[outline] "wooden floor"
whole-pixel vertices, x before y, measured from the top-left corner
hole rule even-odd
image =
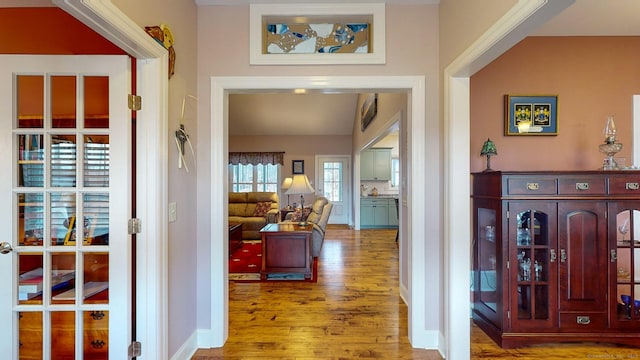
[[[319,261],[317,283],[229,283],[229,337],[223,348],[199,349],[191,359],[197,360],[214,359],[418,359],[424,360],[443,359],[437,351],[412,348],[407,339],[407,307],[399,297],[398,254],[394,230],[370,230],[354,231],[330,225]],[[500,349],[480,330],[472,324],[470,359],[640,359],[640,349],[594,344],[556,344],[508,350]]]

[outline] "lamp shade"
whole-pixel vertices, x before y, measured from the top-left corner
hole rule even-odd
[[[494,143],[488,138],[483,145],[481,152],[481,155],[488,155],[490,156],[497,155],[497,149]]]
[[[281,186],[282,189],[287,190],[291,187],[293,180],[291,177],[286,177],[283,181],[283,182]]]
[[[299,175],[294,175],[291,186],[289,188],[284,194],[310,194],[315,192],[308,179],[306,175],[302,174],[297,174]]]

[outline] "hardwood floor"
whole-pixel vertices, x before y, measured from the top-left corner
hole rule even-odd
[[[413,359],[429,360],[443,359],[437,351],[412,348],[407,338],[407,307],[399,297],[398,254],[394,230],[370,230],[354,231],[330,225],[319,261],[317,283],[229,283],[229,337],[223,348],[197,350],[192,360],[223,359]],[[471,359],[626,359],[640,359],[640,349],[598,344],[553,344],[518,349],[504,350],[495,345],[480,329],[472,324],[471,337]]]

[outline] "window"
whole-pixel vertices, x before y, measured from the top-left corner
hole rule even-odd
[[[400,163],[399,158],[393,158],[391,161],[391,187],[393,188],[397,188],[399,187],[400,177]]]
[[[255,165],[249,164],[229,164],[229,188],[231,192],[277,192],[280,166],[271,164],[259,164]]]
[[[343,173],[342,168],[342,162],[324,162],[324,195],[329,201],[336,202],[342,201],[342,177]]]

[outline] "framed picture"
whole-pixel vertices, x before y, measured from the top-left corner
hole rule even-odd
[[[557,108],[557,95],[525,95],[519,96],[509,95],[505,95],[505,135],[558,135]]]
[[[374,94],[368,94],[363,103],[361,109],[361,130],[364,131],[372,121],[375,117],[377,113],[377,105],[378,93]]]
[[[386,64],[385,4],[344,4],[334,3],[332,4],[298,4],[294,6],[287,4],[250,4],[249,45],[250,65],[298,65],[357,64]],[[339,43],[333,44],[333,38],[340,38]]]
[[[292,160],[292,173],[295,174],[304,174],[304,160]]]

